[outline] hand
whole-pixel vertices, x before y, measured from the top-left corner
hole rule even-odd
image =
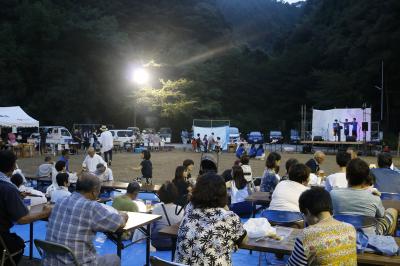
[[[30,193],[28,192],[20,192],[21,197],[24,198],[30,195]]]
[[[47,217],[49,216],[51,212],[53,207],[51,205],[45,204],[43,207],[42,211],[43,215]]]

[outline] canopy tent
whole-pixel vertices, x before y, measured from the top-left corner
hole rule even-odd
[[[12,106],[10,107],[0,107],[0,127],[23,127],[27,128],[32,127],[39,127],[39,121],[36,120],[31,117],[26,113],[23,110],[20,106]]]

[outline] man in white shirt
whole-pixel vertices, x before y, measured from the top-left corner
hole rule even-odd
[[[101,153],[103,154],[104,158],[108,165],[111,165],[112,158],[113,142],[113,137],[110,131],[108,131],[107,127],[104,125],[99,129],[103,132],[100,134],[99,141],[101,145]]]
[[[52,172],[53,164],[52,158],[50,156],[46,156],[45,158],[45,162],[39,166],[37,172],[37,176],[41,177],[44,176],[50,176]]]
[[[99,178],[101,182],[109,181],[113,181],[113,177],[112,170],[101,163],[97,165],[95,175]]]
[[[339,188],[345,188],[349,185],[348,184],[346,177],[346,167],[348,163],[351,159],[351,154],[345,151],[339,151],[336,155],[336,162],[340,168],[340,171],[327,177],[325,185],[325,189],[330,192],[332,189]]]
[[[284,180],[278,183],[278,184],[273,192],[270,205],[268,209],[271,210],[289,211],[296,212],[300,212],[299,205],[299,198],[302,193],[308,189],[307,185],[309,180],[310,169],[306,165],[302,164],[296,164],[290,167],[289,174],[289,180]]]
[[[51,194],[51,201],[52,203],[56,203],[60,200],[71,195],[71,192],[69,192],[68,188],[70,184],[69,181],[69,177],[68,173],[59,173],[56,177],[57,182],[58,186]]]
[[[85,158],[82,164],[83,169],[93,174],[96,172],[97,168],[97,166],[99,163],[104,165],[107,166],[107,164],[103,159],[102,157],[95,153],[95,151],[93,147],[90,147],[88,150],[88,154]]]

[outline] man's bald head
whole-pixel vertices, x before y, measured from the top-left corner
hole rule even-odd
[[[314,154],[314,156],[315,160],[319,163],[317,164],[322,164],[325,159],[326,155],[321,151],[317,151]]]
[[[79,178],[78,178],[76,186],[76,190],[82,194],[90,193],[94,193],[96,199],[100,192],[101,184],[100,185],[100,180],[94,175],[90,173],[84,172],[84,174],[83,172]]]
[[[95,153],[95,149],[93,147],[89,147],[87,151],[89,156],[92,157],[93,157]]]

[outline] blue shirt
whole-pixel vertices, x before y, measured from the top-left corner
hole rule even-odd
[[[240,159],[245,150],[243,147],[239,147],[236,152],[236,157]]]
[[[264,153],[264,149],[262,148],[258,148],[256,152],[256,156],[262,156]]]
[[[274,171],[269,169],[267,169],[264,173],[261,183],[260,187],[260,191],[265,192],[273,192],[279,181]]]
[[[8,177],[4,173],[0,172],[0,232],[9,232],[9,230],[13,225],[13,223],[17,221],[24,216],[28,214],[28,211],[23,202],[21,198],[20,193],[16,186],[8,180]]]
[[[354,121],[350,124],[352,124],[352,131],[357,131],[357,128],[358,122]]]
[[[63,156],[62,155],[59,159],[59,161],[64,161],[66,164],[66,171],[69,172],[69,159],[68,159]]]
[[[375,179],[375,188],[376,188],[381,192],[400,193],[400,173],[397,172],[389,168],[374,168],[376,169],[371,169],[371,173],[372,175]]]

